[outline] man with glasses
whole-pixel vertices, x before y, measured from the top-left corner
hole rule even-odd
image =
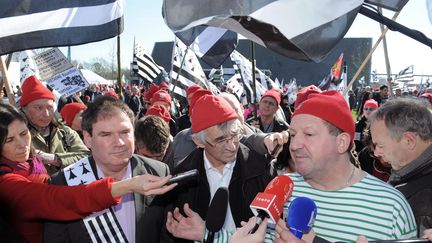
[[[24,82],[22,86],[22,96],[20,100],[20,105],[29,122],[29,128],[32,135],[32,144],[36,150],[36,155],[44,164],[49,174],[52,175],[60,169],[72,164],[85,157],[89,154],[89,150],[84,144],[76,131],[64,125],[55,119],[54,114],[54,96],[51,91],[47,88],[34,76],[29,76]]]
[[[276,112],[278,111],[280,102],[281,100],[281,96],[279,91],[275,89],[271,89],[266,91],[262,97],[260,101],[259,106],[260,115],[255,119],[255,117],[251,118],[247,120],[248,123],[255,126],[265,133],[280,132],[287,130],[289,127],[287,123],[276,116]]]
[[[172,175],[194,169],[199,169],[199,178],[195,181],[191,181],[179,186],[169,194],[154,199],[154,204],[171,204],[167,206],[168,213],[166,226],[168,231],[178,239],[172,239],[176,242],[183,242],[180,238],[190,240],[201,240],[205,237],[204,222],[211,199],[219,187],[226,187],[229,191],[229,202],[222,231],[227,232],[234,232],[236,228],[241,226],[240,222],[248,220],[253,214],[249,206],[257,193],[263,191],[274,174],[264,156],[258,154],[239,142],[242,125],[236,112],[224,98],[211,95],[204,95],[195,102],[192,114],[192,137],[198,147],[173,170]]]

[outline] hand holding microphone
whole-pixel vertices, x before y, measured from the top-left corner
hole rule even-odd
[[[313,200],[306,197],[298,197],[292,201],[289,207],[288,216],[286,220],[286,224],[289,228],[290,232],[298,238],[301,239],[304,233],[308,233],[312,228],[316,218],[317,212],[317,207]]]
[[[291,196],[294,186],[292,180],[288,176],[280,175],[276,177],[268,184],[263,193],[258,193],[252,202],[250,207],[255,216],[257,216],[257,222],[255,226],[251,232],[254,233],[258,229],[259,225],[264,218],[269,218],[269,222],[276,224],[278,221],[283,210],[283,206],[287,200]]]

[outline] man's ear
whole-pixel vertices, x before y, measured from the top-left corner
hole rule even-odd
[[[340,153],[345,153],[348,149],[350,145],[351,141],[350,135],[348,133],[344,132],[343,132],[337,136],[336,140],[337,144],[336,143],[337,149],[337,151]]]
[[[91,145],[92,137],[90,133],[86,131],[82,131],[83,133],[83,141],[86,146],[90,149],[91,149]]]
[[[405,146],[406,144],[409,150],[413,150],[416,146],[417,140],[417,135],[415,133],[411,132],[404,132],[402,138],[404,140]]]
[[[204,143],[202,143],[201,139],[194,137],[192,137],[193,142],[198,146],[196,147],[203,148],[205,147],[205,145]]]

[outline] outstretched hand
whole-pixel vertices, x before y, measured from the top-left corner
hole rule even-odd
[[[277,133],[272,133],[265,137],[264,139],[264,143],[267,149],[269,154],[274,154],[274,157],[278,157],[277,156],[282,150],[283,145],[289,142],[289,134],[288,130],[286,131],[285,131]],[[280,148],[277,150],[279,151],[272,151],[275,149],[276,145],[280,145]]]
[[[201,241],[204,237],[204,233],[205,223],[199,215],[191,209],[187,203],[184,206],[184,210],[185,216],[181,215],[179,208],[175,208],[174,212],[168,212],[166,226],[167,230],[176,237],[189,240]]]
[[[254,227],[256,223],[256,217],[252,217],[247,221],[249,222],[241,222],[242,226],[243,227],[237,228],[237,229],[230,239],[229,243],[260,243],[264,241],[268,221],[266,217],[262,222],[255,233],[250,234],[250,232]]]
[[[178,183],[174,183],[170,185],[165,185],[172,176],[171,175],[163,177],[156,176],[149,174],[143,174],[145,175],[141,175],[133,177],[131,182],[133,183],[132,190],[133,192],[142,194],[147,196],[152,195],[160,195],[165,193],[173,189],[177,184]]]

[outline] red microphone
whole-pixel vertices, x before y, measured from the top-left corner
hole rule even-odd
[[[258,193],[250,205],[251,210],[258,219],[257,223],[254,228],[251,232],[253,233],[258,227],[261,222],[264,218],[269,218],[269,222],[276,224],[280,217],[283,211],[283,206],[288,199],[291,195],[293,191],[294,185],[292,181],[289,176],[283,175],[279,175],[270,182],[262,193]]]

